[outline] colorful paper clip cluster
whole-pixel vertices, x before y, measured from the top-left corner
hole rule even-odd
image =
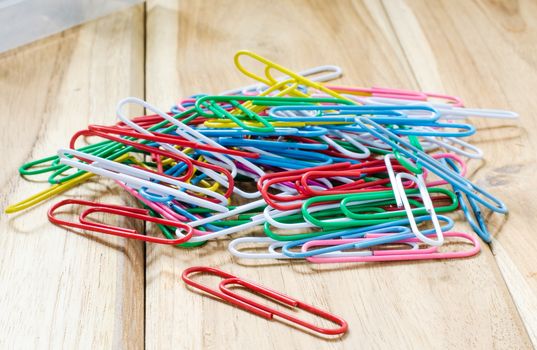
[[[216,95],[196,95],[182,100],[167,113],[137,98],[125,98],[117,107],[118,122],[112,126],[91,125],[73,135],[68,148],[60,149],[57,155],[30,162],[20,168],[23,176],[50,173],[51,188],[9,208],[7,212],[22,210],[86,181],[94,174],[111,179],[140,201],[144,208],[104,204],[81,200],[64,200],[50,207],[48,217],[55,224],[155,243],[194,247],[214,239],[248,231],[252,235],[233,239],[229,244],[230,253],[241,258],[266,259],[304,259],[313,263],[329,263],[459,258],[477,254],[481,248],[474,234],[452,231],[455,221],[445,214],[461,210],[474,231],[487,243],[491,240],[481,209],[485,208],[501,214],[508,212],[504,203],[465,177],[467,168],[464,158],[482,158],[483,152],[465,140],[477,130],[464,120],[474,117],[497,118],[517,118],[516,114],[508,111],[465,108],[460,98],[445,95],[385,88],[359,88],[325,84],[342,75],[340,67],[322,66],[296,73],[251,52],[239,51],[235,56],[235,64],[240,71],[258,83]],[[109,213],[157,223],[163,234],[147,234],[98,222],[93,213]],[[86,207],[76,221],[60,220],[54,213],[66,204]],[[235,277],[224,273],[219,297],[238,302],[224,284],[240,282]],[[153,113],[131,119],[125,116],[125,107],[134,103]],[[79,137],[99,137],[105,141],[76,148]],[[462,242],[471,244],[468,248],[441,250],[442,244]],[[238,249],[253,245],[264,247],[264,252]],[[245,67],[253,64],[262,67],[259,74]]]

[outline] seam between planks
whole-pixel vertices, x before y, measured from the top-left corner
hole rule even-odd
[[[418,88],[420,87],[419,81],[415,71],[412,66],[406,50],[405,50],[395,27],[385,5],[384,1],[380,1],[380,5],[394,37],[399,47],[399,50],[404,58],[406,65],[413,81],[414,86]]]
[[[147,292],[147,243],[144,242],[142,247],[144,263],[143,272],[143,336],[142,334],[143,342],[143,348],[146,349],[147,347],[146,341],[147,337]],[[146,77],[147,69],[147,2],[143,2],[143,13],[142,17],[143,25],[143,64],[142,62],[143,69],[142,76],[143,85],[142,98],[146,101],[147,92],[147,81]],[[144,233],[147,234],[148,224],[144,220]],[[143,114],[147,113],[145,109],[143,109]],[[147,160],[147,156],[144,156],[144,160]]]
[[[500,271],[500,274],[505,284],[512,299],[518,314],[534,348],[537,349],[537,318],[537,314],[533,310],[537,310],[537,299],[533,294],[530,288],[526,282],[523,276],[498,240],[493,239],[492,243],[489,246],[493,254],[494,260]]]

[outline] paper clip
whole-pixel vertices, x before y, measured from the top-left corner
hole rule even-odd
[[[73,178],[67,181],[57,184],[52,185],[49,188],[31,196],[26,199],[19,202],[15,204],[9,206],[5,209],[5,213],[9,214],[24,210],[38,204],[39,203],[45,201],[78,185],[90,179],[95,174],[84,172],[81,176]],[[121,162],[130,157],[126,154],[115,159],[116,162]]]
[[[29,176],[51,172],[55,171],[66,166],[59,164],[59,157],[56,155],[41,158],[36,160],[30,161],[22,165],[19,169],[19,173],[23,176]],[[80,148],[79,151],[87,152],[91,152],[97,149],[101,149],[102,147],[111,145],[113,143],[109,141],[105,141],[95,144],[91,144]],[[47,162],[51,165],[46,166]]]
[[[384,210],[381,208],[377,211],[370,214],[371,206],[379,207],[393,205],[395,202],[393,191],[389,190],[382,191],[373,191],[345,194],[328,195],[311,197],[302,203],[301,212],[305,220],[310,224],[327,229],[332,229],[361,226],[363,227],[392,221],[407,214],[406,210]],[[436,211],[444,213],[456,210],[458,203],[455,194],[446,189],[440,188],[431,188],[431,192],[447,195],[451,200],[450,204],[437,208]],[[430,210],[430,205],[426,203],[414,200],[412,202],[415,208],[407,208],[415,215],[426,215]],[[405,190],[401,189],[407,195],[419,198],[423,196],[423,190],[413,188]]]
[[[323,65],[304,70],[296,74],[305,77],[309,77],[310,81],[320,82],[324,82],[336,79],[342,76],[342,70],[340,67],[332,65]],[[255,84],[231,90],[228,90],[220,93],[220,95],[233,95],[244,94],[244,93],[252,90],[257,91],[264,88],[268,88],[268,86],[259,82],[258,84]],[[276,78],[277,81],[283,81],[289,79],[289,77],[284,77]],[[323,73],[322,75],[319,73]]]
[[[86,181],[95,174],[90,173],[86,173],[81,176],[60,184],[56,184],[51,186],[45,190],[31,196],[15,204],[9,206],[5,209],[5,213],[8,214],[14,213],[31,207],[41,202],[49,199],[74,187],[81,183]]]
[[[269,237],[242,237],[232,240],[228,245],[228,249],[231,254],[239,258],[248,259],[283,259],[287,260],[292,259],[300,259],[287,256],[281,252],[277,252],[276,249],[282,248],[285,242],[275,240]],[[367,256],[371,255],[371,251],[360,251],[356,252],[346,252],[328,253],[322,254],[322,258],[331,257],[348,257]],[[245,243],[253,243],[257,245],[262,245],[268,247],[266,252],[257,253],[239,250],[237,246]],[[408,245],[412,251],[419,248],[418,243],[416,242],[403,242],[402,245]],[[343,239],[339,241],[343,243]]]
[[[246,243],[254,243],[258,245],[266,245],[267,248],[276,243],[278,248],[282,246],[286,243],[279,241],[277,241],[269,237],[242,237],[231,240],[228,246],[228,251],[233,255],[239,258],[260,259],[293,259],[286,256],[282,253],[280,253],[273,251],[272,252],[256,253],[245,252],[238,249],[237,246]]]
[[[468,241],[472,244],[472,248],[467,250],[459,251],[438,252],[438,247],[433,247],[422,249],[373,250],[366,251],[367,254],[359,256],[338,256],[335,252],[331,257],[324,254],[305,257],[307,260],[314,263],[333,263],[356,262],[404,261],[405,260],[424,260],[445,259],[471,257],[480,251],[480,245],[476,237],[465,233],[453,232],[446,232],[443,236],[451,238],[462,238]],[[312,240],[302,245],[302,252],[310,252],[307,248],[319,246],[351,245],[355,246],[366,239],[357,239]],[[405,243],[414,243],[419,241],[417,237],[405,240],[392,242],[390,244]]]
[[[406,173],[398,173],[396,176],[392,167],[390,159],[393,155],[385,155],[385,162],[386,166],[392,186],[395,199],[398,207],[403,207],[409,220],[413,233],[423,242],[433,246],[438,246],[442,245],[444,240],[442,231],[431,199],[422,175],[420,174],[416,176]],[[402,182],[402,178],[412,181],[418,185],[420,195],[423,201],[424,207],[431,218],[436,234],[437,239],[435,240],[429,238],[422,234],[416,224],[414,215],[404,188]]]
[[[363,96],[385,98],[399,98],[404,101],[410,100],[413,101],[423,101],[427,99],[427,95],[425,93],[416,91],[399,89],[390,88],[374,87],[369,88],[328,85],[327,86],[328,88],[342,94],[354,96]]]
[[[49,209],[48,214],[49,221],[57,225],[79,228],[84,230],[97,232],[154,243],[176,245],[187,241],[193,236],[193,229],[186,224],[177,221],[158,218],[149,215],[149,211],[145,209],[118,205],[106,204],[76,199],[66,199],[55,204]],[[97,212],[100,212],[119,215],[126,217],[139,219],[164,225],[176,227],[178,229],[187,232],[183,237],[176,239],[171,239],[148,236],[137,232],[136,230],[107,225],[86,220],[87,215]],[[72,222],[60,219],[55,216],[55,211],[60,208],[66,205],[74,205],[72,204],[90,207],[80,214],[79,222]]]
[[[479,148],[463,140],[458,138],[448,137],[444,137],[440,139],[435,137],[424,136],[422,141],[428,142],[437,146],[448,150],[461,155],[474,159],[479,159],[483,158],[483,151]]]
[[[278,71],[291,78],[288,81],[314,88],[315,89],[325,93],[333,97],[349,101],[353,103],[353,101],[321,84],[308,79],[288,69],[265,58],[252,52],[244,50],[239,50],[234,57],[234,61],[237,68],[244,74],[268,86],[272,86],[279,83],[281,83],[270,74],[271,69],[272,70]],[[248,70],[240,63],[240,58],[243,56],[248,56],[257,61],[265,64],[265,77],[262,77]]]
[[[288,242],[282,246],[282,253],[289,257],[300,258],[338,251],[342,249],[366,248],[375,245],[389,243],[406,239],[416,238],[415,236],[407,226],[409,222],[408,218],[365,227],[340,229],[306,237],[296,240]],[[300,252],[295,251],[294,248],[298,248],[307,242],[313,240],[328,240],[336,238],[361,238],[372,233],[390,233],[390,235],[385,235],[360,243],[353,243],[345,247],[339,246],[322,248],[314,251]],[[446,223],[442,228],[443,232],[449,231],[454,225],[454,220],[446,216],[438,215],[439,220]],[[416,222],[419,223],[430,220],[430,216],[425,215],[416,218]],[[434,228],[421,232],[426,235],[434,233]]]
[[[492,238],[487,226],[481,210],[477,204],[474,199],[468,196],[464,196],[458,188],[454,187],[455,193],[457,196],[460,207],[463,212],[466,219],[471,227],[474,231],[481,239],[487,243],[492,243]],[[459,171],[462,173],[466,170],[464,166],[461,166],[461,171],[457,166],[451,159],[447,158],[445,161],[447,165],[451,167],[455,171]]]
[[[324,103],[350,105],[347,100],[328,98],[281,97],[253,96],[208,96],[203,96],[196,100],[195,106],[197,113],[201,116],[209,118],[222,118],[217,120],[208,120],[203,124],[209,127],[232,126],[236,125],[243,129],[261,133],[269,133],[274,131],[276,126],[301,127],[306,125],[301,121],[297,121],[291,122],[285,119],[281,123],[271,117],[263,116],[256,112],[261,112],[270,106]],[[222,103],[230,104],[236,110],[230,111],[220,105]],[[315,121],[322,122],[318,117]]]
[[[519,115],[515,112],[507,110],[493,109],[485,109],[460,107],[453,104],[442,103],[422,102],[410,101],[406,99],[391,98],[379,97],[371,97],[360,99],[361,102],[367,105],[412,105],[417,104],[424,105],[422,104],[428,105],[436,109],[440,114],[442,119],[448,119],[452,120],[457,119],[464,119],[470,117],[477,117],[497,119],[516,119]]]
[[[169,195],[195,204],[199,206],[221,212],[228,212],[226,197],[217,193],[198,186],[179,181],[173,178],[164,176],[158,174],[111,161],[87,154],[69,149],[60,149],[58,152],[62,163],[106,177],[114,179],[125,183],[131,187],[138,189],[143,187],[151,189],[161,194]],[[182,187],[206,195],[219,202],[217,203],[179,191]],[[69,154],[80,158],[92,161],[94,163],[87,163],[79,161],[75,161],[67,157]],[[178,187],[179,189],[174,188],[160,184],[150,180],[155,180],[167,184]]]
[[[392,100],[395,102],[382,104],[398,105],[407,104],[432,104],[431,100],[442,100],[445,102],[437,103],[433,103],[436,105],[442,105],[447,107],[451,106],[456,107],[463,107],[463,102],[460,97],[443,94],[389,88],[373,87],[369,89],[365,88],[346,87],[338,86],[332,86],[326,85],[326,87],[331,89],[346,96],[351,97],[362,104],[374,104],[365,102],[363,100]],[[365,98],[357,96],[368,96]]]
[[[269,320],[277,316],[318,333],[329,335],[336,335],[345,333],[348,328],[346,321],[339,317],[315,307],[255,283],[249,282],[231,274],[215,268],[200,266],[188,268],[182,272],[182,277],[183,281],[190,286],[201,290],[238,307]],[[251,292],[271,299],[283,304],[296,308],[304,310],[312,314],[333,322],[340,327],[335,328],[323,328],[297,318],[291,315],[270,307],[264,305],[240,295],[228,288],[229,285],[239,285]],[[190,275],[196,273],[204,273],[218,276],[223,279],[219,284],[219,290],[208,287],[191,279]]]

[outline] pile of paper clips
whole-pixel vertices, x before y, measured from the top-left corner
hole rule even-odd
[[[240,258],[269,259],[304,259],[313,263],[330,263],[458,258],[478,254],[480,246],[475,234],[452,231],[454,220],[445,214],[461,209],[475,233],[488,243],[491,239],[480,209],[484,208],[503,214],[508,210],[501,201],[464,177],[467,169],[464,158],[482,158],[482,151],[463,140],[477,131],[463,120],[471,117],[516,118],[516,113],[499,110],[467,109],[458,97],[396,89],[343,87],[323,83],[341,76],[341,70],[334,66],[321,66],[297,74],[249,51],[240,51],[235,56],[236,67],[247,76],[257,80],[258,84],[214,95],[196,95],[180,101],[168,114],[137,98],[126,98],[117,107],[118,122],[113,126],[91,125],[73,135],[68,148],[60,149],[57,155],[30,162],[19,168],[23,177],[51,172],[49,189],[8,208],[8,213],[25,209],[71,188],[96,175],[112,179],[140,202],[141,207],[105,204],[76,199],[62,200],[51,207],[47,216],[55,224],[155,243],[197,248],[210,240],[239,233],[244,235],[229,241],[229,252]],[[347,329],[346,321],[278,293],[244,281],[220,270],[195,266],[182,274],[185,282],[264,317],[281,316],[273,310],[248,302],[225,287],[229,284],[239,284],[291,305],[303,308],[331,320],[340,326],[336,329],[324,329],[298,322],[304,326],[325,334],[339,334]],[[162,232],[149,234],[100,222],[94,213],[115,214],[156,223]],[[213,273],[223,278],[219,291],[197,284],[188,277],[191,272]],[[57,218],[55,212],[66,205],[86,206],[76,221]],[[137,104],[154,114],[128,119],[124,113],[125,105]],[[105,141],[75,148],[77,139],[91,136]],[[244,57],[264,68],[260,76],[243,66]],[[441,250],[442,244],[469,242],[470,248]],[[251,251],[251,245],[264,249]]]
[[[199,246],[210,240],[255,228],[252,236],[236,238],[229,243],[229,252],[241,258],[305,259],[314,263],[382,261],[467,257],[475,254],[481,249],[473,234],[451,231],[455,221],[444,214],[461,209],[475,232],[487,243],[490,239],[480,207],[504,214],[508,210],[501,201],[465,178],[466,164],[462,158],[482,158],[482,151],[463,140],[477,131],[472,125],[459,121],[468,117],[515,118],[514,112],[465,108],[458,97],[396,89],[343,87],[320,83],[339,77],[342,71],[336,66],[321,66],[297,74],[249,51],[239,51],[234,58],[239,71],[256,80],[258,84],[212,96],[196,95],[181,101],[167,114],[137,98],[126,98],[117,107],[118,123],[111,126],[91,125],[73,135],[69,148],[59,150],[57,155],[26,163],[20,169],[20,174],[28,176],[50,172],[50,189],[8,208],[7,213],[22,210],[85,181],[95,174],[111,179],[139,200],[145,209],[71,199],[58,202],[49,210],[49,220],[56,224],[156,243],[192,247]],[[100,211],[155,222],[164,235],[142,233],[96,221],[91,215]],[[88,206],[75,222],[55,217],[55,210],[66,205]],[[472,249],[443,252],[438,248],[448,241],[462,239],[472,244]],[[123,112],[127,104],[137,104],[154,114],[128,119]],[[246,56],[264,66],[264,75],[259,75],[245,68],[242,61]],[[106,140],[75,149],[77,138],[95,136]],[[250,244],[265,246],[265,253],[238,250]],[[274,73],[283,74],[281,78],[273,78]]]

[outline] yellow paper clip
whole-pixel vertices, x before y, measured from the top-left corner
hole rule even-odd
[[[9,214],[17,212],[26,209],[55,196],[74,187],[80,183],[85,182],[90,178],[95,175],[91,173],[86,173],[60,184],[56,184],[51,186],[45,190],[31,196],[15,204],[9,206],[5,209],[5,213]]]
[[[353,104],[357,104],[355,102],[332,90],[319,83],[310,80],[284,67],[250,51],[242,50],[235,53],[234,60],[236,66],[243,74],[260,82],[270,87],[274,85],[283,83],[272,77],[271,70],[279,71],[290,78],[284,82],[288,83],[293,83],[293,93],[299,93],[303,94],[297,89],[298,85],[304,85],[323,92],[330,96],[352,102]],[[243,56],[248,56],[255,60],[264,64],[265,66],[264,70],[265,78],[248,70],[241,64],[240,59]]]

